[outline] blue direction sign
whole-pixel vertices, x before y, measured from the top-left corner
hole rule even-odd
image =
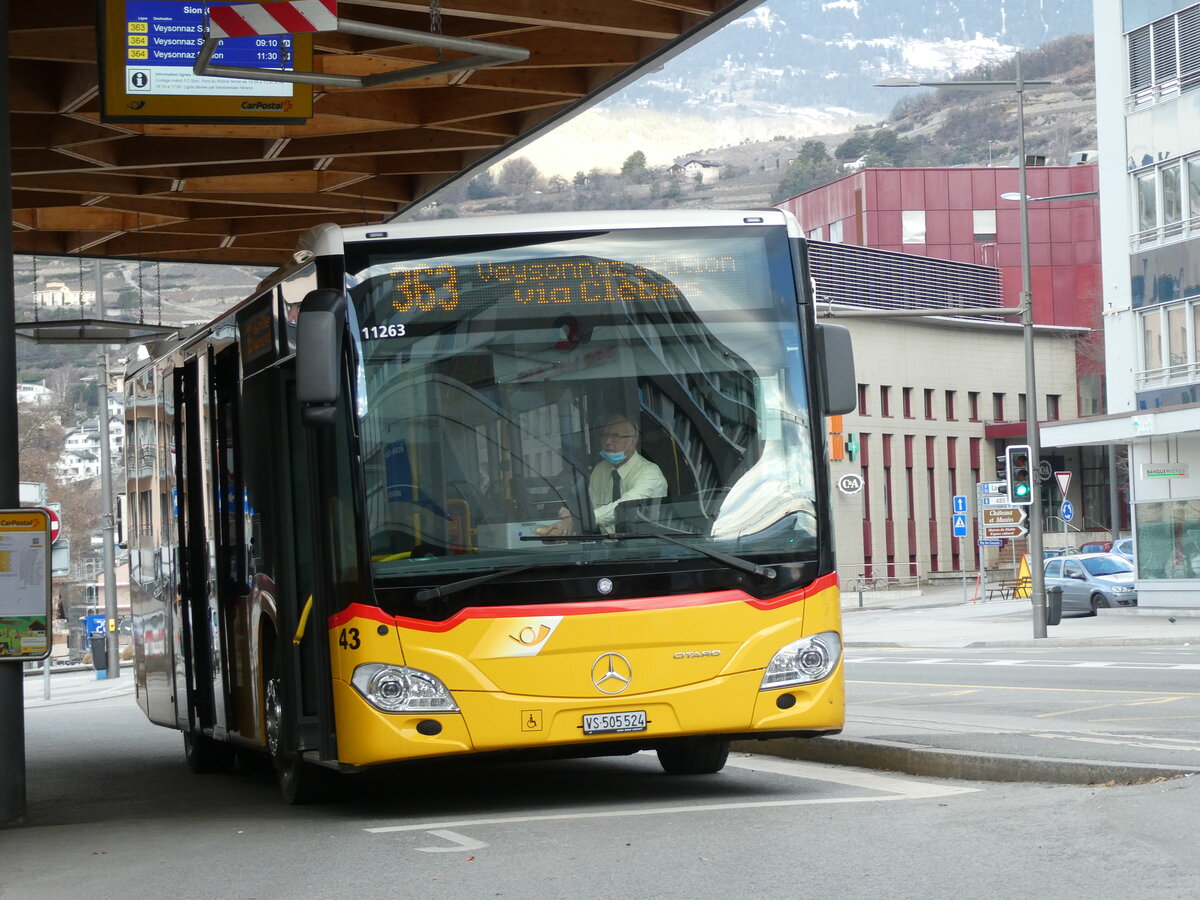
[[[953,513],[967,513],[967,499],[965,495],[953,495]]]
[[[998,546],[1002,545],[1003,541],[998,539],[978,539],[977,544],[981,546]]]
[[[955,515],[953,518],[953,537],[965,537],[967,533],[967,524],[965,515]]]
[[[1070,522],[1073,518],[1073,506],[1070,501],[1064,500],[1061,505],[1060,515],[1065,522]]]

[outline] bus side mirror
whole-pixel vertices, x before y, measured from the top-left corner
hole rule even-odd
[[[344,294],[334,289],[314,289],[303,298],[298,316],[296,344],[296,390],[303,424],[311,426],[331,425],[336,419],[336,404],[339,398],[342,343],[347,321],[347,300]]]
[[[852,343],[849,330],[843,325],[820,323],[816,325],[817,348],[817,363],[823,374],[821,381],[824,391],[824,415],[844,415],[854,411],[857,404],[857,390]]]

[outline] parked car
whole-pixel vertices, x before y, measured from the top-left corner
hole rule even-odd
[[[1133,540],[1130,536],[1113,542],[1111,552],[1121,556],[1132,563],[1134,559],[1133,554]]]
[[[1079,549],[1078,553],[1082,554],[1099,553],[1106,553],[1111,551],[1113,541],[1093,541],[1081,545]]]
[[[1062,587],[1062,612],[1080,612],[1094,615],[1100,608],[1138,605],[1134,568],[1130,562],[1115,553],[1081,553],[1046,560],[1044,570],[1045,588]]]
[[[1044,560],[1072,553],[1072,551],[1068,548],[1043,548],[1043,556]]]

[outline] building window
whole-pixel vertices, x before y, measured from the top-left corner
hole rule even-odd
[[[1104,413],[1104,377],[1099,375],[1080,375],[1078,378],[1079,416],[1099,415]]]
[[[1046,398],[1046,419],[1050,421],[1057,421],[1060,417],[1060,405],[1061,395],[1049,394]]]
[[[926,420],[930,420],[934,419],[934,389],[924,389],[924,416]]]
[[[840,220],[829,224],[829,241],[832,242],[839,243],[843,242],[843,224]]]
[[[1183,198],[1181,188],[1181,164],[1174,163],[1161,169],[1162,195],[1162,207],[1164,231],[1164,235],[1178,234],[1181,230],[1180,224],[1183,214]]]
[[[904,387],[902,390],[902,396],[903,414],[904,418],[913,418],[912,403],[912,387]]]
[[[1004,399],[1005,395],[1002,393],[993,393],[993,422],[1001,422],[1005,421],[1004,412]]]
[[[926,239],[925,210],[903,210],[902,215],[902,243],[907,244],[924,244]]]
[[[1187,309],[1183,306],[1175,306],[1166,310],[1167,322],[1167,339],[1168,363],[1173,371],[1182,366],[1186,367],[1188,360]]]
[[[974,392],[968,392],[969,418],[970,422],[977,422],[980,420],[979,407],[979,401],[980,393]]]
[[[1150,241],[1156,237],[1157,225],[1157,205],[1156,174],[1153,170],[1135,176],[1136,207],[1135,214],[1139,238],[1144,241]]]
[[[1175,500],[1137,504],[1136,520],[1137,574],[1139,579],[1156,580],[1183,578],[1200,578],[1200,510],[1193,501]]]
[[[1136,106],[1174,95],[1195,85],[1200,71],[1200,7],[1192,7],[1159,20],[1130,32],[1128,36],[1128,77],[1132,103]]]
[[[1107,447],[1098,446],[1082,446],[1080,458],[1080,490],[1082,521],[1094,528],[1107,528],[1111,518],[1109,496],[1110,484]],[[1047,493],[1047,486],[1043,486],[1043,493]]]
[[[1143,372],[1148,377],[1162,374],[1163,363],[1162,344],[1162,324],[1161,310],[1155,309],[1142,316],[1143,354]]]
[[[864,416],[869,414],[867,401],[868,391],[868,386],[864,384],[858,384],[858,394],[857,413]]]
[[[957,418],[955,410],[955,404],[956,392],[948,389],[945,393],[945,418],[949,421],[955,421]]]
[[[996,221],[996,210],[972,210],[974,239],[977,242],[994,242],[997,236]]]
[[[1029,415],[1027,409],[1026,395],[1023,393],[1018,394],[1018,421],[1028,421]]]
[[[890,386],[884,385],[880,385],[880,415],[884,417],[891,417],[890,404]]]

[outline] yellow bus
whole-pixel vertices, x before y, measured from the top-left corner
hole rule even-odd
[[[289,803],[316,798],[330,773],[433,757],[527,750],[578,757],[654,749],[668,773],[712,773],[723,768],[731,739],[835,734],[844,721],[840,612],[833,556],[824,417],[852,410],[856,391],[847,330],[816,322],[804,240],[790,215],[768,210],[571,213],[312,229],[286,265],[224,316],[140,351],[126,376],[128,511],[137,700],[151,721],[183,731],[186,760],[195,771],[217,768],[240,752],[269,755]]]

